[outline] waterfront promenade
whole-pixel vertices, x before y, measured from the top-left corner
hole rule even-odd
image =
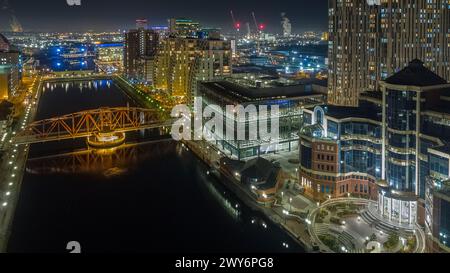
[[[301,197],[296,197],[296,193],[292,193],[288,190],[284,192],[282,200],[280,204],[276,203],[273,206],[269,205],[264,206],[258,203],[254,195],[245,187],[235,179],[227,176],[219,171],[218,166],[221,157],[225,156],[222,152],[218,150],[212,145],[206,141],[186,141],[182,143],[185,145],[203,161],[211,167],[212,173],[218,176],[219,180],[223,183],[243,201],[247,206],[263,213],[275,224],[280,226],[308,252],[313,252],[313,244],[308,233],[308,225],[300,215],[302,213],[306,216],[308,211],[313,209],[314,205],[306,200],[309,204],[308,206],[296,207],[293,202],[288,202],[294,198],[303,198]],[[287,215],[285,211],[290,211],[295,213]]]
[[[18,116],[16,122],[11,127],[7,136],[4,140],[2,155],[0,162],[0,254],[6,251],[11,226],[19,196],[23,176],[28,156],[29,149],[29,145],[21,145],[13,144],[13,139],[17,132],[27,124],[33,121],[38,108],[42,83],[40,76],[35,76],[28,92],[30,99],[25,107],[25,111]]]

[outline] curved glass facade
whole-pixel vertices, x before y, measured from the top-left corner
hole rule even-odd
[[[351,121],[342,123],[340,133],[341,141],[340,145],[341,149],[341,172],[345,173],[354,172],[366,173],[378,179],[381,178],[381,156],[382,152],[381,137],[381,126],[368,122],[361,122]]]
[[[341,136],[346,136],[363,135],[368,137],[377,138],[381,138],[381,126],[379,125],[375,125],[368,122],[357,122],[351,121],[353,122],[343,122],[341,125]]]
[[[387,103],[386,108],[387,140],[387,150],[388,158],[386,166],[387,170],[387,181],[392,188],[400,191],[411,192],[416,192],[416,136],[416,123],[417,93],[413,91],[405,91],[386,89],[386,99]]]
[[[395,189],[401,191],[415,191],[415,165],[409,166],[402,166],[388,161],[387,168],[387,175],[390,186]]]
[[[414,113],[413,113],[416,109],[416,92],[402,91],[388,89],[386,90],[387,110],[387,124],[388,128],[403,131],[412,131],[416,129],[416,118]]]
[[[341,172],[346,173],[355,172],[366,173],[377,178],[381,178],[381,154],[375,154],[375,153],[358,150],[352,150],[346,151],[341,151]]]
[[[400,224],[412,225],[416,222],[417,208],[417,201],[411,200],[402,200],[398,198],[389,196],[388,194],[383,194],[383,192],[380,192],[378,198],[378,209],[380,214],[387,219],[392,222]]]

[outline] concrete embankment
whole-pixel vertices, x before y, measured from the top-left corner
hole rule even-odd
[[[113,76],[112,78],[115,84],[120,87],[120,88],[129,98],[133,100],[134,103],[140,107],[151,108],[152,108],[142,97],[138,95],[130,84],[122,79],[122,78],[117,76]]]

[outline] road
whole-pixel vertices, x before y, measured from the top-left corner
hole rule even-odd
[[[13,139],[19,129],[23,129],[29,122],[33,121],[38,108],[40,95],[39,92],[42,86],[41,76],[35,77],[29,90],[30,98],[29,102],[25,109],[24,113],[18,118],[18,122],[13,125],[8,134],[4,140],[3,152],[3,156],[0,161],[0,252],[6,252],[8,240],[16,205],[19,197],[22,179],[25,169],[28,153],[28,145],[21,145],[13,144]]]

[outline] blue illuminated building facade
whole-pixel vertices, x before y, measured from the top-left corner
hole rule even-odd
[[[430,251],[437,252],[450,252],[450,146],[448,145],[438,147],[429,149],[430,174],[426,179],[425,202],[426,203],[425,224],[427,239],[427,246]]]
[[[364,197],[376,198],[376,181],[381,179],[382,157],[382,126],[381,103],[362,100],[359,108],[324,105],[304,110],[304,125],[300,133],[300,166],[299,171],[300,183],[305,189],[305,193],[316,200],[325,200],[330,198],[345,197],[352,194]]]
[[[377,210],[381,217],[400,226],[411,227],[417,222],[432,227],[433,219],[440,221],[438,234],[448,234],[448,217],[437,219],[438,215],[450,215],[448,209],[445,213],[441,210],[448,208],[448,194],[439,191],[440,212],[432,215],[432,204],[439,201],[432,197],[436,185],[449,178],[450,132],[450,84],[423,66],[422,62],[415,60],[402,70],[380,82],[380,90],[361,94],[359,107],[345,107],[328,105],[318,106],[304,110],[304,126],[300,134],[300,183],[305,189],[305,193],[318,200],[322,200],[350,195],[370,198],[377,201]]]

